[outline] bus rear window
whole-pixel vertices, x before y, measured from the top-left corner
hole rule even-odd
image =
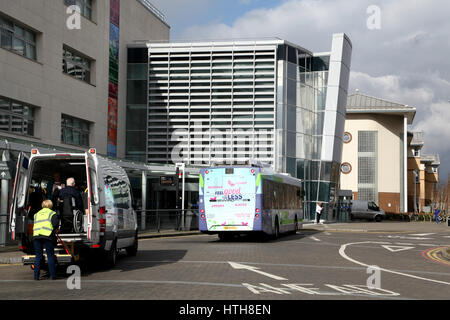
[[[225,170],[225,174],[234,174],[234,168],[226,168]]]

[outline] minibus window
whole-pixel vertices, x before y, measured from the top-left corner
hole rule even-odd
[[[91,202],[93,205],[98,204],[98,195],[97,182],[96,184],[97,178],[96,172],[94,169],[90,168],[89,169],[89,175],[90,185],[91,191],[90,189],[91,197]]]

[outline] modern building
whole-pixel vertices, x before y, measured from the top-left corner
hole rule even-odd
[[[431,213],[434,195],[435,191],[437,191],[437,185],[439,181],[439,172],[440,158],[438,154],[429,155],[423,154],[422,149],[424,145],[424,132],[413,131],[408,133],[408,203],[409,211],[418,213],[422,212]]]
[[[13,173],[15,161],[19,152],[29,153],[32,145],[47,150],[69,151],[76,152],[94,146],[101,155],[124,158],[125,146],[127,71],[127,45],[136,40],[168,40],[170,29],[162,14],[146,0],[33,0],[11,1],[1,0],[0,5],[0,72],[2,76],[0,83],[0,176],[1,180],[0,245],[4,240],[8,203],[12,189],[10,177]]]
[[[419,152],[424,144],[423,133],[408,131],[408,125],[412,125],[416,112],[415,107],[370,96],[358,91],[348,96],[342,162],[341,166],[340,189],[353,191],[353,199],[368,200],[375,201],[384,211],[392,213],[401,213],[414,212],[414,199],[417,199],[417,209],[422,202],[422,206],[431,201],[432,191],[437,180],[437,168],[439,164],[439,155],[424,157],[423,162]],[[414,172],[418,173],[417,183],[414,183]]]
[[[407,126],[412,124],[417,110],[413,107],[370,96],[357,92],[348,96],[344,141],[344,148],[341,169],[341,189],[352,190],[354,199],[375,201],[383,209],[388,212],[407,212],[407,150],[408,142],[407,135],[408,131]]]
[[[304,180],[306,220],[313,220],[316,201],[323,201],[326,205],[325,212],[332,212],[339,176],[352,45],[346,34],[334,34],[330,53],[315,53],[287,41],[278,39],[267,40],[194,42],[152,42],[130,45],[128,51],[127,142],[126,152],[127,158],[152,163],[172,163],[183,162],[189,165],[204,166],[214,164],[241,164],[250,158],[269,163],[276,171],[288,173]],[[331,220],[335,217],[324,214],[325,219]]]
[[[17,139],[27,144],[42,143],[51,146],[80,150],[94,145],[100,153],[116,157],[125,157],[125,115],[127,56],[127,45],[136,40],[168,40],[170,28],[159,12],[146,1],[140,0],[125,1],[113,0],[25,0],[25,1],[0,1],[0,68],[2,75],[0,86],[0,135],[11,141]]]

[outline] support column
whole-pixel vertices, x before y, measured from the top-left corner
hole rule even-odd
[[[404,160],[403,169],[403,179],[404,179],[403,183],[404,191],[403,189],[404,203],[404,213],[408,213],[408,166],[407,168],[408,160],[408,156],[407,147],[408,143],[407,130],[407,118],[408,117],[404,116],[404,127],[403,138],[404,146],[403,151],[404,157],[403,162]]]
[[[141,230],[145,230],[146,228],[146,218],[147,190],[147,173],[146,171],[142,171],[141,181],[141,185],[142,185],[141,189],[142,195],[141,193],[142,202],[141,200],[142,203],[141,208],[142,206],[141,219]]]
[[[7,234],[8,234],[7,225],[8,204],[9,188],[9,180],[3,179],[1,181],[0,210],[0,246],[6,246]],[[9,161],[9,151],[3,150],[1,161]]]

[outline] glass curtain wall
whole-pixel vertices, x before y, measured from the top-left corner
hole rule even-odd
[[[315,57],[306,52],[288,45],[279,45],[278,50],[279,68],[284,71],[279,74],[278,93],[277,130],[283,129],[281,133],[285,142],[285,148],[282,153],[286,160],[284,169],[293,176],[303,180],[303,187],[305,191],[304,206],[305,220],[315,220],[315,208],[318,201],[324,204],[323,212],[327,213],[329,206],[333,206],[338,187],[339,171],[339,163],[321,160],[321,153],[329,64],[329,55]],[[336,218],[331,210],[331,216],[323,218],[329,220]]]
[[[127,107],[126,130],[126,158],[136,161],[146,162],[146,146],[147,116],[148,64],[148,52],[147,48],[128,48],[128,54],[127,77]]]

